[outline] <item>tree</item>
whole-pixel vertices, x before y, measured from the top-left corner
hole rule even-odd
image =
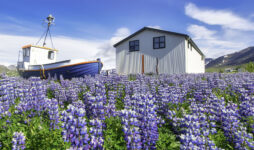
[[[245,67],[246,71],[250,72],[254,72],[254,63],[253,62],[249,62],[248,65],[247,63]]]

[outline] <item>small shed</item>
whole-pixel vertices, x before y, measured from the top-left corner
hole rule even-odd
[[[136,32],[115,44],[114,46],[116,49],[116,69],[118,74],[131,74],[142,73],[165,74],[188,73],[205,73],[205,56],[194,42],[188,35],[164,30],[147,27],[144,27]]]

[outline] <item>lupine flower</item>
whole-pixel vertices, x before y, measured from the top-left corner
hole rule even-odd
[[[63,129],[62,133],[63,139],[66,142],[71,142],[72,146],[72,148],[88,148],[91,146],[87,143],[89,143],[90,139],[88,135],[87,130],[85,115],[85,109],[80,107],[79,109],[77,106],[69,105],[67,110],[66,111],[64,110],[61,114],[61,121],[63,121],[62,127]],[[78,105],[77,102],[76,105]]]
[[[23,133],[21,132],[14,132],[14,134],[12,140],[12,149],[15,150],[21,150],[25,149],[25,137]]]

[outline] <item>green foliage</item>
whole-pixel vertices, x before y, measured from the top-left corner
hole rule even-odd
[[[82,92],[78,93],[78,98],[79,100],[83,100],[83,97],[85,92],[84,91],[80,91]]]
[[[245,70],[249,72],[254,72],[254,63],[253,62],[249,62],[249,63],[245,65]]]
[[[18,71],[14,70],[10,70],[6,72],[6,75],[10,77],[15,77],[19,76]]]
[[[6,66],[2,65],[0,65],[0,74],[3,73],[5,73],[9,71],[9,70]]]
[[[219,73],[221,70],[221,72],[227,67],[208,67],[210,68],[206,68],[205,71],[206,72],[215,72]]]
[[[237,65],[232,66],[228,66],[214,67],[210,67],[205,69],[206,71],[204,72],[214,72],[223,73],[226,68],[231,68],[236,71],[230,73],[235,73],[241,71],[241,72],[243,71],[254,72],[254,64],[253,62],[249,62],[249,63]]]
[[[129,82],[130,81],[135,81],[136,79],[136,75],[135,74],[132,74],[128,75]]]
[[[154,73],[150,72],[151,73],[145,73],[146,76],[156,76],[158,74]]]
[[[27,137],[26,147],[29,149],[39,149],[43,150],[48,149],[65,149],[70,147],[70,143],[66,143],[62,140],[62,136],[61,133],[62,129],[58,129],[52,130],[49,129],[49,123],[48,119],[46,120],[40,121],[43,119],[39,117],[35,117],[29,122],[28,127],[29,127],[27,131],[26,132],[26,139]]]
[[[185,98],[187,99],[194,98],[194,90],[192,89],[186,94]]]
[[[54,91],[48,88],[47,91],[47,97],[50,99],[55,98]]]
[[[228,142],[226,136],[225,138],[224,132],[220,129],[219,129],[216,134],[210,134],[209,137],[212,141],[213,140],[216,146],[223,149],[231,150],[235,149],[231,146],[234,144]]]
[[[117,95],[115,106],[116,106],[116,110],[120,110],[124,109],[124,99],[126,94],[125,93],[125,89],[124,85],[119,84],[118,86]],[[122,90],[120,90],[120,88],[121,86]]]
[[[169,86],[175,86],[174,83],[169,83]]]
[[[22,119],[22,118],[15,115],[10,116],[12,117],[5,116],[5,117],[1,119],[0,124],[0,142],[4,150],[11,149],[12,145],[11,143],[13,134],[16,131],[24,131],[26,127],[25,125],[21,123]],[[6,121],[8,120],[9,122]]]
[[[223,73],[225,71],[223,69],[219,69],[219,73]]]
[[[167,123],[163,125],[161,125],[163,126],[158,128],[159,136],[158,141],[156,143],[156,148],[162,150],[176,150],[180,149],[180,143],[181,142],[177,141],[175,134],[171,131],[171,126]]]
[[[182,118],[184,116],[184,112],[185,113],[189,114],[190,112],[190,107],[189,109],[190,103],[186,101],[185,102],[176,104],[174,103],[169,103],[168,106],[170,110],[174,110],[176,114],[175,116],[178,117]]]
[[[226,105],[227,105],[230,100],[232,102],[239,105],[238,106],[240,105],[239,97],[240,97],[239,93],[236,93],[231,90],[230,86],[228,87],[224,90],[219,89],[217,88],[213,89],[213,93],[219,98],[222,98],[223,97],[225,101]]]
[[[110,89],[108,84],[106,82],[105,85],[105,89],[107,101],[106,99],[106,105],[108,105],[108,104],[109,100],[108,102],[109,98],[109,91]]]
[[[118,117],[109,117],[111,118],[106,118],[105,122],[106,126],[106,130],[104,130],[104,143],[103,147],[107,150],[122,150],[126,149],[126,143],[124,139],[124,133],[122,129],[123,129],[121,122],[121,119]]]
[[[64,109],[67,109],[68,105],[71,104],[69,101],[65,101],[63,102],[64,106]]]
[[[12,141],[13,133],[16,132],[20,132],[20,131],[24,133],[26,140],[26,145],[25,145],[27,149],[34,149],[38,150],[57,149],[61,150],[62,149],[66,149],[70,147],[70,143],[66,143],[62,140],[61,129],[57,129],[53,130],[50,129],[50,121],[47,112],[41,112],[40,116],[37,115],[31,118],[29,116],[33,110],[32,111],[28,111],[21,114],[15,113],[16,109],[15,110],[15,105],[12,105],[9,110],[10,113],[11,111],[11,116],[6,116],[0,119],[0,142],[3,150],[7,150],[12,149]],[[17,104],[19,103],[19,99],[16,99],[15,102]]]
[[[124,103],[122,98],[116,98],[116,102],[115,107],[116,105],[116,110],[123,110],[124,108]]]
[[[6,67],[2,65],[0,65],[0,74],[4,73],[5,74],[10,77],[14,77],[19,76],[18,71],[16,70],[10,70]]]
[[[246,122],[247,132],[252,134],[254,136],[253,132],[254,134],[254,128],[252,128],[252,126],[254,123],[254,116],[250,116],[241,121]]]
[[[244,68],[244,65],[236,65],[234,66],[227,66],[213,67],[206,68],[205,71],[205,72],[209,73],[207,72],[211,72],[224,73],[226,68],[231,68],[236,71],[230,72],[228,73],[235,73],[239,71],[239,70]]]

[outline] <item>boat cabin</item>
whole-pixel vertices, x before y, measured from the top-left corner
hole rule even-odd
[[[22,51],[23,57],[21,56],[23,58],[21,62],[20,60],[18,63],[18,68],[23,69],[28,69],[29,65],[41,65],[45,64],[52,63],[56,62],[56,55],[58,50],[50,48],[38,46],[32,45],[27,45],[22,47]]]

